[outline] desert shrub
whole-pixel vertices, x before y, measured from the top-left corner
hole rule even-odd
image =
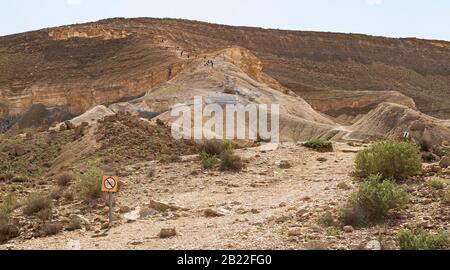
[[[230,141],[212,140],[205,140],[200,146],[200,153],[204,152],[210,155],[214,156],[218,156],[224,152],[233,150],[233,146],[231,142]]]
[[[305,147],[313,149],[320,152],[331,152],[333,151],[333,147],[332,142],[326,140],[320,139],[313,139],[303,144]]]
[[[168,158],[167,155],[159,153],[158,153],[155,158],[156,158],[156,159],[159,163],[163,163],[167,162]]]
[[[44,209],[43,209],[34,214],[34,216],[35,216],[41,220],[44,221],[50,220],[52,217],[52,209],[48,208]]]
[[[13,193],[9,193],[5,198],[3,203],[1,204],[0,205],[0,214],[8,214],[10,213],[18,207],[18,202],[14,194]]]
[[[56,176],[56,182],[59,187],[67,187],[73,179],[74,178],[72,174],[70,173],[63,173]]]
[[[3,182],[7,182],[13,179],[15,175],[13,174],[15,173],[10,172],[6,172],[0,175],[0,182],[5,181]]]
[[[397,240],[398,244],[402,250],[433,250],[444,249],[449,246],[450,243],[448,235],[444,233],[432,234],[428,232],[421,229],[412,230],[406,229],[398,232]]]
[[[52,202],[50,198],[46,196],[40,195],[31,195],[26,201],[23,209],[23,213],[28,216],[36,214],[44,210],[53,208],[52,207]]]
[[[14,176],[10,181],[13,183],[25,183],[30,181],[30,178],[29,178],[25,176]]]
[[[80,175],[80,181],[79,185],[80,195],[83,200],[87,201],[91,201],[100,198],[102,195],[102,183],[103,171],[97,167],[92,164],[87,171]]]
[[[68,224],[66,228],[67,231],[71,231],[80,230],[82,227],[82,219],[76,216],[72,218],[71,219]]]
[[[240,156],[234,154],[232,150],[228,150],[223,152],[220,156],[221,163],[220,166],[220,170],[223,171],[235,171],[233,172],[241,171],[244,165],[242,160]]]
[[[380,174],[384,178],[391,178],[396,180],[400,180],[420,173],[422,169],[422,160],[417,146],[409,142],[400,142],[390,140],[392,141],[385,141],[376,143],[369,148],[361,151],[358,153],[355,161],[356,176],[363,178],[367,177],[370,175]]]
[[[218,162],[217,156],[206,153],[208,152],[203,151],[200,155],[202,166],[205,169],[212,169]]]
[[[0,244],[2,244],[9,240],[18,236],[19,232],[18,228],[14,225],[10,224],[8,216],[3,214],[0,214]]]
[[[44,223],[42,226],[40,233],[41,236],[44,237],[55,235],[62,231],[63,227],[61,224],[62,223],[55,222],[57,223]]]
[[[179,155],[173,154],[169,156],[168,161],[174,163],[179,162],[181,161],[181,157]]]
[[[404,205],[408,200],[406,192],[397,188],[394,183],[388,180],[380,180],[382,179],[380,175],[374,176],[373,175],[361,183],[359,189],[354,193],[341,211],[341,219],[346,225],[363,226],[369,223],[379,221],[386,217],[390,210]]]
[[[60,200],[64,193],[64,192],[63,188],[59,187],[54,189],[50,192],[49,198],[50,197],[52,199],[57,201]]]
[[[330,212],[325,212],[324,214],[320,216],[318,220],[318,224],[319,224],[326,227],[331,227],[336,225],[335,223],[335,219],[332,213]]]
[[[445,180],[439,177],[435,177],[431,179],[427,182],[427,185],[435,189],[440,190],[445,189],[446,185],[446,184]]]
[[[442,196],[442,199],[443,203],[450,205],[450,190],[448,190],[444,192]]]
[[[68,201],[72,201],[74,199],[74,195],[73,194],[70,190],[66,190],[62,195],[65,200]]]

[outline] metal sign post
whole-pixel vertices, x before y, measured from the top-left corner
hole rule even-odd
[[[108,193],[109,214],[109,224],[111,227],[113,220],[113,194],[117,192],[118,190],[118,186],[119,180],[117,176],[104,176],[102,182],[102,191]]]

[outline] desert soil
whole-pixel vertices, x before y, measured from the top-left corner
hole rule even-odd
[[[247,168],[241,173],[206,172],[202,170],[197,156],[184,156],[180,162],[167,164],[155,162],[149,162],[130,166],[124,173],[122,190],[116,195],[115,224],[109,231],[105,232],[92,219],[93,228],[70,232],[66,232],[48,238],[15,239],[0,247],[0,249],[148,249],[335,249],[356,249],[364,247],[369,241],[379,239],[380,233],[384,234],[386,247],[395,248],[395,232],[407,224],[423,221],[434,224],[429,218],[421,217],[428,214],[434,218],[449,217],[448,213],[433,214],[430,207],[437,203],[429,200],[426,208],[421,205],[409,207],[408,214],[397,213],[390,222],[345,233],[341,226],[334,229],[319,225],[318,221],[327,211],[335,214],[356,187],[351,176],[356,151],[361,149],[364,145],[351,146],[346,143],[337,143],[333,153],[318,153],[303,147],[299,144],[283,144],[275,151],[263,151],[259,148],[239,149],[238,153],[248,160]],[[181,207],[181,209],[165,212],[149,211],[148,206],[151,200],[163,202]],[[119,209],[127,208],[147,212],[147,216],[142,216],[135,220],[130,220],[129,214],[120,213]],[[165,239],[159,238],[158,233],[165,228],[176,228],[177,236]],[[282,170],[277,163],[282,160],[287,160],[293,167]],[[217,217],[207,217],[204,212],[208,209],[221,215]],[[437,223],[444,228],[449,225],[449,219]],[[415,202],[423,202],[420,198]],[[104,221],[108,217],[105,212]]]

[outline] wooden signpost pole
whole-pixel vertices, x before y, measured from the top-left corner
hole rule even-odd
[[[111,226],[113,221],[113,193],[111,192],[107,193],[109,194],[109,226]]]

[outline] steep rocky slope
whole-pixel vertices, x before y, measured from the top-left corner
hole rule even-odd
[[[177,75],[165,84],[152,90],[145,96],[129,102],[114,104],[110,108],[116,111],[127,111],[140,116],[150,115],[166,122],[173,122],[177,117],[171,117],[171,109],[178,104],[187,104],[194,112],[194,97],[202,97],[203,105],[218,104],[225,110],[226,105],[271,104],[279,104],[280,128],[280,135],[282,140],[306,140],[315,137],[323,137],[328,139],[338,136],[342,136],[342,132],[334,121],[316,111],[302,98],[283,87],[279,83],[263,72],[259,59],[248,50],[238,47],[232,47],[214,53],[202,55],[194,59]],[[215,134],[212,130],[205,127],[204,133]],[[248,118],[246,120],[246,128],[250,127]],[[208,121],[212,117],[205,117],[204,122]],[[212,61],[213,65],[207,65],[208,61]],[[223,114],[224,120],[226,120],[226,113]],[[269,128],[271,122],[269,117],[268,122]],[[229,135],[231,130],[225,130]]]
[[[352,132],[350,137],[354,138],[375,140],[389,138],[400,138],[404,132],[408,132],[410,137],[420,144],[424,138],[436,145],[441,145],[442,141],[450,141],[450,128],[437,119],[421,113],[402,105],[391,103],[383,103],[362,118],[352,126]]]
[[[256,28],[224,26],[183,20],[161,19],[110,19],[95,23],[50,29],[9,36],[0,38],[0,102],[1,116],[21,114],[35,104],[39,103],[49,106],[67,106],[70,113],[79,114],[98,104],[109,104],[120,100],[143,95],[147,89],[160,85],[176,75],[192,57],[222,49],[231,46],[240,46],[248,49],[261,59],[265,72],[288,88],[305,97],[308,103],[340,90],[357,91],[398,91],[413,98],[419,110],[430,115],[445,118],[450,116],[449,86],[450,82],[450,46],[448,42],[411,39],[394,39],[355,35],[293,31],[267,30]],[[342,110],[355,109],[354,101],[342,99],[339,106]],[[324,112],[329,112],[329,105],[316,107]]]

